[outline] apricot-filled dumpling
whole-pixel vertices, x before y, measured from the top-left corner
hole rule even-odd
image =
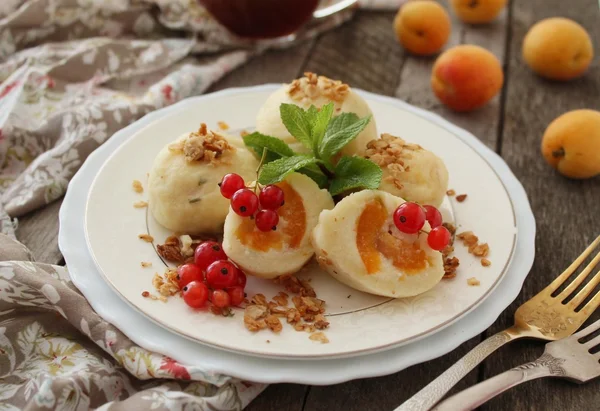
[[[344,112],[354,113],[360,118],[366,117],[373,114],[365,100],[347,85],[339,81],[335,81],[323,76],[318,76],[313,73],[305,73],[305,77],[294,80],[291,84],[286,84],[269,96],[257,115],[256,124],[256,130],[264,134],[280,138],[298,152],[304,152],[308,150],[290,134],[282,122],[280,115],[280,107],[281,103],[294,104],[304,109],[308,109],[312,105],[319,108],[331,102],[334,102],[334,117]],[[351,142],[342,149],[342,155],[362,155],[366,149],[366,144],[373,139],[377,139],[376,120],[372,117],[365,129]]]
[[[382,134],[380,139],[374,140],[368,143],[365,157],[379,165],[383,171],[383,176],[379,189],[409,201],[416,202],[422,205],[432,205],[439,208],[444,198],[448,187],[448,171],[443,161],[433,153],[416,144],[407,143],[402,138],[393,136],[389,134]]]
[[[346,197],[331,210],[322,212],[317,225],[313,231],[312,240],[319,264],[339,281],[355,289],[378,295],[398,298],[418,295],[434,287],[441,279],[444,273],[442,254],[428,247],[426,234],[404,234],[395,227],[392,216],[394,211],[404,200],[379,190],[364,190]],[[422,230],[430,230],[427,222]]]
[[[334,205],[333,200],[327,190],[320,189],[316,183],[307,176],[297,173],[292,173],[282,182],[277,184],[283,191],[285,196],[284,205],[277,210],[280,218],[276,231],[263,232],[257,229],[255,221],[247,217],[242,217],[230,210],[225,221],[223,244],[223,249],[230,259],[240,266],[247,274],[269,279],[282,275],[296,272],[312,257],[314,253],[310,240],[310,234],[317,223],[319,214],[325,209],[331,209]]]
[[[207,130],[205,124],[196,132],[184,134],[174,142],[164,147],[156,157],[149,175],[148,185],[149,197],[149,208],[156,221],[171,231],[189,234],[212,233],[221,232],[229,208],[229,201],[221,195],[218,184],[224,175],[230,173],[237,173],[247,180],[255,179],[258,163],[253,154],[225,135]]]

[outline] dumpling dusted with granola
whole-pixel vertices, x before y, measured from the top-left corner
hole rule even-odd
[[[149,175],[148,185],[149,197],[149,209],[156,220],[167,229],[188,234],[210,233],[221,232],[229,207],[229,201],[221,195],[218,184],[226,173],[237,173],[247,180],[253,180],[256,176],[257,160],[249,151],[231,139],[222,134],[208,130],[203,123],[197,132],[187,133],[162,149],[156,157]]]
[[[295,139],[287,130],[280,117],[280,107],[281,103],[294,104],[304,109],[308,109],[312,105],[319,108],[331,102],[334,102],[334,116],[345,112],[354,113],[360,118],[366,117],[373,114],[365,100],[347,85],[339,81],[335,81],[323,76],[318,76],[313,73],[305,73],[305,76],[283,86],[268,97],[257,115],[256,124],[257,131],[264,134],[280,138],[292,147],[296,152],[307,152],[306,148]],[[342,155],[361,155],[365,152],[367,142],[377,138],[377,131],[374,117],[371,120],[365,129],[351,142],[343,148]]]
[[[383,176],[379,189],[406,200],[416,202],[423,205],[427,204],[439,207],[443,200],[448,186],[448,172],[442,160],[433,153],[416,144],[407,143],[401,138],[386,134],[382,134],[381,139],[373,140],[368,143],[365,157],[379,165],[383,171]]]

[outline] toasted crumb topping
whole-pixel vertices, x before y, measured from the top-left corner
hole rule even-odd
[[[485,267],[487,267],[491,265],[491,261],[486,258],[482,258],[481,261],[481,265]]]
[[[460,194],[462,195],[458,195],[457,194],[456,199],[458,202],[462,202],[466,200],[467,196],[467,194]]]
[[[151,243],[155,240],[154,239],[151,235],[147,234],[139,234],[138,237],[140,239],[147,242]]]
[[[151,262],[142,262],[140,263],[141,267],[146,268],[153,266]]]
[[[478,286],[480,285],[480,281],[474,277],[470,277],[472,278],[467,279],[467,284],[470,286]]]
[[[167,297],[173,296],[179,294],[180,292],[177,276],[177,270],[172,268],[168,268],[162,276],[157,273],[156,272],[152,280],[152,283],[154,287],[162,296]]]
[[[157,244],[157,250],[158,254],[165,260],[171,262],[178,263],[182,263],[186,260],[182,252],[182,245],[178,237],[173,234],[166,239],[164,244]]]
[[[396,188],[400,189],[404,188],[402,182],[405,173],[410,171],[410,167],[405,165],[404,160],[412,158],[413,152],[424,149],[416,144],[406,143],[402,138],[394,136],[385,132],[380,139],[371,140],[367,145],[367,149],[365,154],[365,158],[369,159],[378,165],[383,169],[388,169],[389,175],[384,177],[384,181],[392,183]]]
[[[221,135],[207,129],[206,124],[202,123],[198,131],[190,133],[186,139],[179,141],[168,146],[168,149],[175,154],[183,154],[188,162],[201,161],[216,165],[222,161],[222,157],[225,153],[235,151],[235,148],[229,144],[227,140]]]
[[[222,121],[218,121],[217,124],[220,129],[224,131],[229,129],[230,128],[228,124],[226,122]]]
[[[337,102],[342,102],[350,92],[350,87],[346,84],[339,81],[333,80],[323,76],[318,76],[311,72],[305,72],[304,77],[293,80],[288,89],[288,93],[293,100],[300,102],[308,102],[321,96],[323,96],[330,100]]]
[[[316,332],[312,334],[309,337],[310,340],[317,341],[323,343],[329,343],[329,341],[328,339],[323,332]]]
[[[243,130],[241,131],[240,132],[240,137],[244,137],[250,134],[248,131],[244,130]]]
[[[449,196],[454,196],[456,193],[454,189],[450,189],[448,190],[447,190],[446,194]]]
[[[132,185],[132,187],[136,193],[143,193],[144,190],[143,187],[142,183],[138,180],[133,180]]]
[[[134,208],[146,208],[148,205],[149,204],[145,201],[139,201],[133,204]]]
[[[477,257],[487,257],[490,251],[490,246],[486,243],[479,243],[479,238],[471,231],[467,231],[458,234],[457,237],[462,241],[464,245],[468,247],[468,252]],[[481,262],[482,266],[487,266],[492,265],[490,261],[484,258]]]

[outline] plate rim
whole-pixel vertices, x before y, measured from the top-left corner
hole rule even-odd
[[[322,384],[344,381],[351,378],[380,375],[396,371],[402,368],[443,354],[457,346],[467,339],[488,327],[519,293],[523,282],[533,262],[534,255],[535,221],[524,189],[505,162],[495,153],[468,132],[446,121],[436,114],[412,106],[399,100],[366,92],[361,92],[376,99],[389,100],[392,104],[402,106],[423,116],[430,119],[444,127],[465,136],[468,141],[462,140],[472,147],[468,140],[475,141],[486,155],[485,159],[499,175],[507,191],[517,199],[520,206],[515,217],[520,221],[518,235],[518,248],[516,253],[520,259],[516,259],[514,255],[509,271],[514,269],[515,260],[523,273],[512,275],[518,278],[506,285],[507,281],[499,281],[500,285],[504,284],[504,292],[509,291],[510,295],[505,298],[493,299],[488,305],[486,316],[489,320],[481,319],[476,322],[470,322],[468,328],[476,331],[467,335],[454,340],[444,347],[438,347],[431,355],[422,355],[417,359],[410,360],[400,365],[396,364],[386,371],[360,373],[357,369],[344,377],[330,378],[324,378]],[[98,162],[97,158],[106,152],[110,155],[109,148],[112,144],[107,143],[105,147],[101,147],[92,153],[75,177],[70,185],[59,216],[61,224],[59,235],[59,244],[67,262],[74,261],[78,256],[74,249],[70,248],[71,244],[66,233],[69,225],[66,216],[72,199],[75,195],[75,187],[92,163]],[[150,124],[153,120],[178,109],[178,105],[182,103],[189,103],[188,99],[169,107],[153,112],[117,133],[112,139],[123,140],[129,134],[135,133],[142,129],[145,124]],[[107,312],[103,307],[97,307],[83,277],[76,274],[72,276],[74,283],[81,289],[97,312],[110,322],[118,326],[128,322],[124,318],[116,317]],[[263,91],[277,85],[264,85],[262,86],[230,89],[211,94],[213,95],[253,91]],[[137,335],[129,337],[142,345],[150,346],[161,351],[159,346]],[[390,348],[396,351],[409,348],[415,341],[411,341],[407,346]],[[297,376],[288,376],[285,381],[299,381]],[[446,328],[435,333],[453,334]],[[361,358],[367,355],[377,356],[377,353],[370,352],[361,354]],[[474,317],[476,313],[470,312],[464,315]],[[315,383],[313,373],[311,379],[305,382]],[[529,254],[523,251],[526,247],[530,250]],[[197,99],[206,97],[206,95],[192,98]],[[280,381],[279,377],[274,377],[274,381]],[[229,368],[226,373],[233,374]],[[194,346],[202,343],[193,342]],[[484,301],[491,301],[488,297]],[[115,148],[117,143],[112,143]],[[474,328],[473,324],[479,325]]]
[[[162,121],[176,113],[176,111],[167,115],[157,118],[132,134],[108,156],[96,174],[90,186],[86,201],[86,210],[84,225],[86,244],[98,271],[106,283],[115,291],[117,295],[131,307],[158,325],[187,339],[219,349],[264,358],[306,359],[341,358],[360,355],[371,352],[376,352],[416,342],[434,334],[455,323],[474,310],[489,297],[506,276],[512,262],[517,242],[517,224],[514,203],[504,182],[496,170],[484,155],[458,133],[449,129],[437,121],[414,111],[412,106],[407,107],[398,104],[397,99],[383,98],[379,95],[359,90],[355,90],[367,99],[377,101],[418,116],[451,133],[469,149],[486,163],[500,183],[510,203],[515,231],[513,235],[511,250],[502,270],[491,286],[479,298],[458,314],[447,320],[415,335],[374,347],[357,349],[346,352],[333,354],[329,353],[314,354],[270,353],[249,348],[242,349],[200,339],[172,327],[154,315],[143,310],[123,294],[101,267],[92,248],[88,227],[88,210],[91,196],[95,186],[103,171],[123,147],[133,143],[133,139],[155,126],[157,122]],[[199,100],[209,100],[243,93],[249,94],[274,90],[281,86],[268,84],[260,86],[245,88],[231,92],[220,92],[186,99],[182,101],[180,110],[189,109]]]

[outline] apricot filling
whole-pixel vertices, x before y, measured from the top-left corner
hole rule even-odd
[[[236,235],[242,244],[255,250],[259,251],[266,252],[272,249],[277,250],[281,250],[285,244],[292,249],[300,248],[299,247],[306,231],[306,211],[301,197],[298,193],[292,186],[285,182],[276,184],[284,191],[285,200],[285,204],[277,210],[280,217],[280,222],[276,231],[264,232],[257,229],[254,221],[249,218],[244,218],[236,231]]]
[[[379,272],[381,268],[381,255],[391,261],[393,265],[407,274],[417,273],[426,268],[426,264],[427,260],[425,252],[420,248],[418,243],[410,243],[396,237],[385,230],[385,225],[388,219],[388,214],[387,210],[381,201],[376,200],[367,204],[359,217],[357,225],[357,247],[362,260],[369,274],[373,274]]]

